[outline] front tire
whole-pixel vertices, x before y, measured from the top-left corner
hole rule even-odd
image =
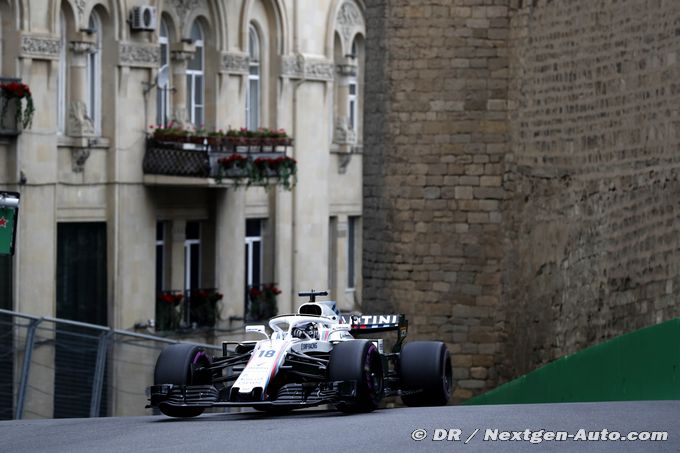
[[[376,409],[384,394],[384,381],[382,362],[379,352],[372,342],[365,340],[352,340],[339,343],[332,349],[328,369],[329,381],[357,381],[356,396],[352,402],[341,403],[336,406],[338,410],[345,412],[369,412]]]
[[[191,344],[174,344],[163,350],[157,360],[154,373],[154,381],[155,385],[170,384],[181,386],[192,385],[204,385],[212,383],[210,373],[196,371],[200,368],[210,366],[211,361],[202,348]],[[194,407],[178,407],[163,403],[159,403],[159,409],[163,414],[172,417],[194,417],[203,413],[205,409]]]
[[[405,392],[400,399],[408,406],[439,406],[446,405],[450,399],[452,390],[452,371],[450,355],[446,346],[443,342],[431,341],[414,341],[404,345],[400,355],[400,365],[401,389]]]

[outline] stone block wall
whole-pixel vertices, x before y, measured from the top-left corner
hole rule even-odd
[[[507,37],[510,31],[507,0],[462,0],[443,2],[403,0],[368,2],[364,180],[364,311],[397,311],[407,313],[413,337],[443,339],[454,354],[455,399],[463,399],[495,384],[497,355],[499,350],[498,324],[502,251],[502,214],[504,157],[508,152],[507,104],[509,71]]]
[[[510,378],[554,359],[618,335],[680,315],[680,101],[680,2],[656,0],[606,1],[562,0],[526,2],[513,14],[511,44],[510,124],[513,155],[503,183],[512,195],[503,210],[506,255],[503,265],[503,302],[506,318],[502,373]]]
[[[561,356],[612,337],[680,315],[680,188],[678,177],[680,130],[680,3],[662,0],[452,0],[368,1],[364,182],[364,311],[400,311],[408,314],[413,338],[442,338],[454,353],[455,400],[464,399]]]

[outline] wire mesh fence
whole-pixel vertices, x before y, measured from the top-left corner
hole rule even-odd
[[[105,327],[46,317],[35,317],[0,309],[0,419],[49,418],[142,415],[150,413],[145,407],[146,401],[146,390],[153,382],[153,372],[157,357],[166,346],[178,341],[113,329]],[[218,353],[221,348],[211,345],[201,345]]]

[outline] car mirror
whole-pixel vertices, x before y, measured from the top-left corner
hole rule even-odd
[[[266,338],[270,338],[266,332],[265,327],[264,325],[249,325],[251,326],[246,326],[245,329],[246,333],[258,333],[265,336]]]

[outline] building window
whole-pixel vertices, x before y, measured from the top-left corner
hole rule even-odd
[[[157,86],[157,95],[156,124],[163,126],[167,126],[170,114],[169,107],[169,56],[169,30],[166,19],[162,19],[160,29],[159,41],[160,47],[160,59],[161,57]]]
[[[246,311],[248,307],[248,290],[253,287],[259,287],[262,283],[263,261],[262,233],[264,220],[259,219],[246,219],[246,226],[245,251],[245,295]]]
[[[355,74],[354,76],[350,77],[348,81],[348,128],[355,131],[357,130],[358,108],[358,95],[357,78]],[[357,58],[357,49],[356,40],[352,42],[350,58],[355,62]]]
[[[202,27],[198,22],[195,22],[191,31],[191,37],[192,41],[195,46],[195,53],[193,58],[189,61],[186,74],[187,91],[187,110],[190,122],[198,126],[204,126],[204,39]]]
[[[93,51],[87,55],[87,111],[93,123],[95,135],[100,137],[101,133],[101,36],[102,32],[101,21],[96,11],[93,11],[90,16],[88,27],[91,33],[96,36],[95,45]]]
[[[261,62],[260,58],[261,52],[259,36],[255,27],[251,25],[249,28],[249,78],[246,93],[246,125],[248,129],[253,130],[257,129],[260,125],[260,109],[261,87]]]
[[[357,83],[355,77],[349,81],[348,88],[348,128],[351,130],[356,130],[357,112]]]
[[[161,293],[165,288],[165,268],[164,264],[165,260],[165,223],[159,221],[156,225],[156,292]]]
[[[60,13],[60,48],[57,95],[57,132],[61,135],[65,134],[66,122],[65,118],[66,106],[67,60],[67,48],[66,29],[67,25],[64,13],[62,10]]]
[[[336,287],[336,281],[335,274],[336,276],[337,252],[337,217],[330,217],[329,220],[328,243],[328,288],[333,294]]]
[[[356,263],[357,233],[358,217],[348,217],[347,240],[347,290],[351,290],[355,289],[356,283]]]
[[[200,229],[200,223],[196,221],[188,221],[186,224],[184,249],[185,247],[185,277],[184,288],[188,295],[192,289],[199,289],[201,284],[200,279],[201,244]]]

